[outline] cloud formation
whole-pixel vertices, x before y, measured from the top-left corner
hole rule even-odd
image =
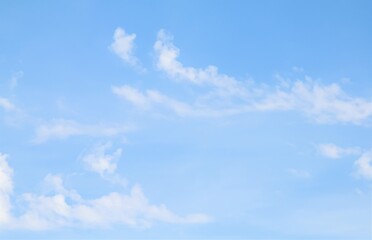
[[[6,98],[0,97],[0,107],[1,107],[5,110],[9,111],[11,110],[15,110],[16,108],[14,104],[9,100]]]
[[[355,163],[356,169],[357,167],[356,174],[357,176],[370,180],[372,180],[372,151],[368,151],[364,153],[360,156],[360,157]]]
[[[341,88],[338,84],[334,83],[327,85],[323,85],[315,81],[309,77],[305,77],[304,81],[297,80],[293,83],[289,82],[287,87],[277,89],[275,92],[267,92],[260,102],[256,102],[255,106],[257,109],[266,111],[271,110],[295,110],[303,112],[317,121],[321,123],[328,122],[339,122],[359,124],[368,119],[372,116],[372,102],[361,98],[356,98],[348,96]]]
[[[128,194],[113,192],[94,199],[85,199],[74,190],[65,189],[61,176],[49,174],[44,178],[44,184],[50,188],[51,194],[40,194],[26,193],[22,195],[22,199],[25,204],[18,216],[12,215],[11,209],[15,209],[10,200],[13,188],[13,184],[12,177],[13,171],[9,166],[7,162],[7,155],[0,154],[0,228],[5,229],[16,229],[39,230],[54,229],[64,227],[86,227],[90,228],[103,227],[108,227],[116,224],[139,228],[150,227],[156,222],[162,222],[178,224],[194,224],[205,223],[211,221],[210,217],[204,214],[190,214],[183,217],[179,216],[171,211],[163,204],[157,205],[151,204],[143,192],[139,185],[134,185]]]
[[[139,70],[144,70],[139,61],[135,56],[133,52],[134,48],[134,41],[136,37],[136,34],[127,34],[123,28],[118,27],[114,32],[113,41],[109,48],[114,53],[122,60],[126,63],[133,67],[137,68]]]
[[[285,87],[279,86],[272,88],[255,86],[253,90],[244,89],[240,92],[247,92],[246,97],[238,96],[222,97],[213,90],[205,94],[198,97],[191,103],[183,102],[168,96],[156,90],[151,89],[142,91],[133,87],[126,85],[112,87],[112,92],[142,110],[157,110],[165,108],[180,116],[209,117],[216,117],[240,114],[244,113],[257,111],[261,112],[280,111],[297,111],[304,114],[318,123],[343,123],[362,124],[370,119],[372,115],[372,102],[359,98],[353,98],[346,95],[337,84],[326,85],[322,85],[308,77],[303,81],[298,80]]]
[[[131,103],[137,107],[143,110],[149,110],[155,107],[163,107],[174,112],[179,115],[184,116],[188,116],[197,114],[197,109],[185,103],[178,101],[167,96],[155,90],[146,90],[144,93],[135,88],[131,87],[127,85],[123,85],[118,87],[119,86],[112,87],[113,93],[125,100]]]
[[[144,91],[140,91],[140,90],[127,85],[117,86],[112,87],[112,92],[119,97],[124,100],[134,105],[134,106],[142,111],[154,111],[159,112],[164,110],[175,114],[179,116],[186,117],[218,117],[236,114],[244,112],[249,110],[247,106],[227,108],[218,108],[214,106],[203,104],[197,102],[191,103],[187,103],[177,100],[162,93],[156,90],[150,89]]]
[[[319,150],[322,155],[326,157],[336,159],[348,156],[349,155],[356,155],[360,157],[354,162],[354,167],[355,165],[356,169],[353,175],[357,177],[363,178],[368,180],[372,180],[372,151],[370,150],[368,151],[362,150],[359,148],[342,148],[334,144],[330,143],[326,144],[323,144],[319,145]]]
[[[222,89],[224,93],[235,94],[244,94],[244,88],[242,88],[240,83],[233,78],[224,74],[220,74],[217,67],[212,65],[209,66],[204,69],[203,68],[185,67],[181,62],[177,60],[180,54],[180,50],[173,45],[173,36],[164,30],[160,30],[157,35],[157,39],[154,45],[154,49],[157,57],[157,68],[165,72],[169,77],[173,79],[186,81],[198,85],[208,85],[217,88]]]
[[[331,143],[326,143],[328,144],[320,144],[318,148],[320,153],[324,156],[329,158],[338,159],[345,156],[350,155],[356,155],[360,154],[361,150],[358,148],[343,148]]]
[[[111,148],[111,143],[108,143],[96,145],[82,156],[81,160],[85,165],[88,170],[98,173],[101,177],[111,182],[119,184],[125,186],[128,182],[118,174],[116,172],[117,166],[117,162],[120,158],[122,154],[122,149],[120,148],[116,149],[112,154],[106,152]]]
[[[165,205],[156,205],[150,204],[139,185],[135,185],[131,189],[129,194],[122,194],[117,192],[113,192],[96,199],[88,200],[82,199],[78,202],[61,193],[57,193],[52,195],[46,195],[24,194],[23,198],[26,202],[28,207],[26,212],[19,217],[16,227],[34,230],[41,230],[75,226],[80,227],[88,227],[92,228],[101,227],[108,227],[116,224],[139,228],[150,227],[156,222],[161,222],[183,224],[207,223],[211,218],[203,214],[193,214],[181,217],[168,210]]]
[[[186,66],[178,60],[181,51],[173,43],[173,36],[163,30],[159,30],[154,46],[157,69],[164,72],[169,78],[178,82],[186,82],[198,87],[202,86],[205,91],[190,102],[182,102],[156,90],[141,90],[125,85],[111,88],[113,92],[142,110],[155,110],[163,107],[181,116],[196,116],[211,117],[238,114],[255,111],[297,111],[306,115],[318,123],[342,123],[363,124],[372,118],[372,100],[349,96],[337,83],[323,84],[306,75],[303,80],[285,80],[274,86],[261,85],[256,83],[239,81],[233,77],[218,72],[218,68],[212,65],[202,68]]]

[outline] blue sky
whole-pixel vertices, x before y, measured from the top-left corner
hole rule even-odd
[[[1,1],[0,10],[0,239],[326,239],[371,239],[372,235],[372,28],[371,1],[111,1],[53,1]]]

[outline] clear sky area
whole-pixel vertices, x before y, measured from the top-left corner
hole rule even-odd
[[[371,240],[372,233],[372,1],[315,0],[211,1],[182,0],[96,1],[75,0],[67,1],[18,1],[2,0],[0,4],[0,239],[303,239]]]

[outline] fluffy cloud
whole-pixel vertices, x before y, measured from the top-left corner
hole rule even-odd
[[[357,176],[362,177],[367,179],[372,180],[372,151],[368,151],[368,152],[363,153],[360,157],[355,163],[356,168],[357,166],[356,174]]]
[[[334,144],[330,143],[326,144],[320,144],[318,148],[321,154],[326,157],[336,159],[343,157],[347,155],[356,155],[360,154],[361,150],[358,148],[342,148]]]
[[[83,162],[86,164],[89,170],[99,173],[101,175],[107,174],[111,174],[115,172],[117,167],[116,162],[121,156],[122,152],[121,148],[117,149],[113,154],[106,154],[106,150],[108,150],[111,146],[110,142],[105,144],[99,145],[94,148],[89,152],[82,157]]]
[[[36,143],[42,143],[54,139],[65,139],[72,136],[86,135],[91,136],[113,136],[122,134],[130,130],[132,127],[110,127],[99,125],[86,125],[78,123],[74,121],[62,119],[55,119],[50,123],[39,126],[36,130],[36,135],[32,141]]]
[[[1,97],[0,98],[0,107],[1,107],[6,110],[8,111],[13,110],[17,109],[16,108],[14,104],[12,102],[5,98]]]
[[[136,37],[136,34],[127,34],[124,29],[123,29],[119,27],[115,30],[113,38],[114,42],[109,46],[110,50],[120,57],[123,61],[132,66],[135,67],[140,70],[144,70],[137,58],[135,57],[133,53],[134,45],[134,41]]]
[[[120,158],[122,153],[122,149],[120,147],[111,154],[106,152],[111,148],[111,143],[101,144],[97,145],[91,149],[80,158],[84,163],[88,170],[98,173],[101,177],[114,183],[117,183],[122,185],[126,185],[126,180],[116,173],[117,166],[117,162]]]
[[[210,217],[204,214],[192,214],[181,217],[171,211],[163,204],[157,205],[151,204],[143,192],[139,185],[134,185],[128,194],[113,192],[94,199],[85,199],[79,195],[76,191],[66,189],[60,176],[48,174],[44,180],[44,185],[50,190],[50,194],[42,195],[27,193],[23,194],[22,199],[25,204],[19,212],[21,212],[17,217],[11,214],[12,205],[10,201],[10,197],[13,188],[12,177],[13,172],[7,162],[7,156],[0,153],[0,227],[7,229],[18,229],[39,230],[52,229],[64,227],[108,227],[115,224],[126,225],[132,227],[149,227],[156,222],[161,222],[181,224],[190,224],[205,223],[211,221]]]
[[[180,50],[173,45],[173,36],[163,30],[160,30],[157,35],[157,39],[154,45],[154,49],[156,53],[157,57],[157,65],[158,69],[163,71],[170,77],[175,79],[187,81],[199,85],[209,85],[223,90],[224,93],[235,94],[235,95],[240,94],[244,95],[245,89],[241,87],[241,84],[233,78],[229,76],[219,73],[217,67],[210,65],[204,69],[191,67],[186,67],[180,62],[177,59],[180,54]]]

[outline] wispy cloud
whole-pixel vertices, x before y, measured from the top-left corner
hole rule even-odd
[[[23,198],[26,202],[28,207],[26,212],[18,218],[13,227],[18,228],[34,230],[39,230],[52,229],[64,227],[87,227],[91,228],[102,227],[108,227],[114,225],[125,225],[136,228],[151,227],[154,222],[163,222],[177,224],[190,224],[205,223],[211,221],[210,217],[203,214],[192,214],[181,217],[172,212],[163,205],[156,205],[150,204],[139,185],[134,185],[129,194],[122,194],[117,192],[113,192],[95,199],[89,200],[84,200],[78,203],[61,194],[49,195],[24,194]]]
[[[343,148],[331,143],[326,143],[328,144],[320,144],[318,147],[319,152],[324,156],[330,158],[336,159],[349,155],[357,155],[361,153],[361,150],[358,148]]]
[[[318,122],[322,123],[327,122],[341,122],[358,124],[368,119],[372,116],[372,102],[361,98],[354,98],[347,95],[338,84],[334,83],[329,85],[323,85],[314,80],[306,76],[304,81],[297,81],[290,83],[288,87],[280,88],[274,92],[267,92],[260,102],[255,103],[255,107],[260,110],[297,110],[303,112],[313,118]]]
[[[114,136],[123,134],[134,128],[131,126],[117,126],[91,125],[83,124],[70,120],[60,119],[56,119],[51,121],[51,123],[40,125],[36,130],[36,134],[33,140],[34,143],[42,143],[54,139],[65,139],[72,136],[80,136],[84,135],[93,136]]]
[[[156,90],[146,90],[142,91],[127,85],[111,88],[114,93],[142,110],[147,110],[161,107],[165,107],[177,114],[181,116],[188,116],[211,117],[239,114],[256,111],[264,112],[275,111],[297,111],[306,115],[318,123],[346,123],[361,124],[371,118],[372,114],[372,102],[363,99],[350,97],[345,94],[337,84],[326,85],[322,85],[308,77],[303,81],[288,82],[286,86],[265,87],[255,86],[251,91],[247,88],[242,91],[248,94],[243,97],[242,95],[238,96],[222,97],[213,90],[203,95],[199,96],[190,103],[180,101],[170,97]]]
[[[191,83],[197,86],[204,86],[205,91],[190,102],[183,102],[168,96],[155,90],[146,90],[142,91],[129,86],[113,87],[113,92],[141,109],[147,110],[162,106],[167,108],[180,116],[221,116],[256,111],[297,111],[306,115],[318,123],[346,123],[361,124],[368,121],[372,116],[372,101],[363,98],[348,96],[337,83],[323,84],[306,75],[303,80],[295,80],[287,79],[279,84],[272,86],[262,85],[252,82],[245,82],[239,81],[232,77],[218,72],[218,68],[211,65],[205,68],[186,67],[178,59],[181,51],[173,43],[173,36],[161,29],[158,33],[154,48],[157,58],[157,68],[166,73],[170,79]]]
[[[343,148],[331,143],[327,143],[329,144],[321,144],[318,148],[321,154],[326,157],[336,159],[344,157],[350,155],[355,155],[360,157],[354,162],[354,165],[356,169],[353,174],[354,176],[362,178],[369,180],[372,180],[372,152],[371,150],[367,151],[363,150],[360,148],[355,147],[351,148]]]
[[[171,211],[163,204],[157,205],[151,204],[143,192],[139,185],[134,185],[128,194],[113,192],[94,199],[85,199],[74,190],[65,189],[61,176],[48,174],[44,180],[44,185],[48,186],[53,193],[46,195],[41,195],[29,193],[25,193],[22,198],[25,203],[19,215],[12,215],[11,211],[13,207],[10,198],[13,187],[12,175],[13,171],[8,164],[6,155],[0,153],[0,228],[4,229],[20,229],[37,230],[54,229],[64,227],[108,227],[114,225],[125,225],[138,228],[149,227],[155,222],[162,222],[178,224],[194,224],[205,223],[211,221],[210,217],[204,214],[190,214],[183,217],[176,214]]]
[[[48,174],[47,175],[43,181],[43,187],[44,191],[49,192],[51,192],[55,194],[61,194],[75,201],[79,202],[83,201],[80,195],[74,190],[68,190],[64,187],[62,178],[60,175]]]
[[[143,92],[130,86],[125,85],[117,87],[112,87],[113,93],[117,95],[121,98],[131,103],[137,107],[143,110],[148,110],[156,106],[159,107],[164,107],[174,112],[179,115],[184,116],[191,115],[195,115],[197,111],[195,108],[185,103],[178,101],[167,96],[155,90],[147,90]]]
[[[186,67],[179,61],[177,59],[180,54],[180,50],[173,45],[173,36],[164,30],[160,30],[157,35],[157,39],[154,45],[154,49],[157,56],[157,65],[158,69],[163,71],[170,77],[177,80],[182,80],[187,81],[194,84],[201,85],[207,85],[218,88],[222,89],[224,93],[235,94],[244,94],[245,89],[241,87],[241,83],[237,81],[233,78],[229,76],[224,74],[220,74],[217,67],[212,65],[209,66],[204,69],[202,68]]]
[[[355,165],[357,169],[355,174],[360,177],[370,180],[372,180],[372,151],[368,151],[364,153],[360,156],[360,157],[355,163]]]
[[[156,90],[149,89],[144,91],[140,91],[140,90],[127,85],[119,86],[112,87],[112,92],[118,96],[122,99],[129,102],[142,111],[154,111],[159,112],[165,110],[167,110],[180,116],[197,117],[216,117],[237,114],[248,110],[247,106],[227,108],[217,108],[216,106],[212,106],[198,103],[198,102],[191,103],[187,103],[177,100],[162,93]]]
[[[134,46],[134,41],[136,37],[136,34],[127,34],[123,28],[118,27],[114,32],[113,41],[109,48],[113,52],[118,56],[126,63],[135,68],[138,70],[144,71],[146,69],[144,69],[139,61],[133,53],[135,45]]]
[[[9,111],[11,110],[15,110],[16,108],[16,107],[11,101],[6,98],[0,97],[0,107],[1,107],[5,110]]]
[[[98,173],[101,177],[111,182],[119,184],[125,186],[128,182],[118,174],[116,172],[117,166],[117,162],[120,158],[122,154],[122,149],[120,148],[116,149],[112,154],[106,152],[111,148],[112,144],[108,142],[104,144],[99,144],[95,146],[87,152],[83,154],[80,158],[85,165],[88,170]]]

